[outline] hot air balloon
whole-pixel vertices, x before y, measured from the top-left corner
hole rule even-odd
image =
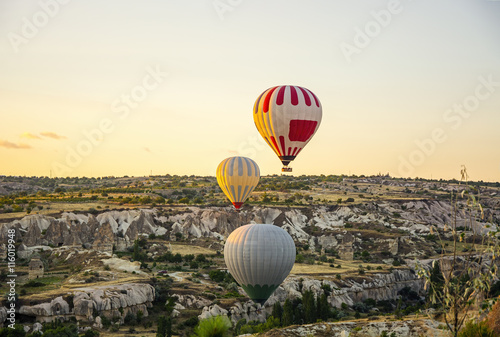
[[[254,302],[264,304],[271,295],[289,274],[295,261],[296,251],[294,241],[286,231],[279,227],[269,224],[249,224],[238,228],[231,233],[227,239],[224,249],[224,257],[227,268],[231,274]]]
[[[251,159],[244,157],[237,156],[224,159],[219,165],[217,169],[216,175],[219,186],[238,211],[257,185],[260,178],[260,171],[258,165]]]
[[[258,98],[255,103],[253,113],[255,125],[260,133],[282,162],[284,166],[282,172],[289,172],[292,170],[288,166],[311,139],[319,127],[322,117],[322,109],[320,101],[310,90],[297,86],[285,85],[270,88],[263,92]]]

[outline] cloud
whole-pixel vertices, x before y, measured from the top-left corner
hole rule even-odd
[[[45,137],[56,139],[65,139],[68,137],[60,135],[59,135],[53,132],[41,132],[40,134]]]
[[[143,147],[143,149],[147,152],[152,153],[152,151],[147,147]]]
[[[32,148],[30,145],[24,144],[23,143],[17,144],[7,141],[3,140],[0,140],[0,147],[2,147],[12,149],[28,149]]]
[[[33,134],[29,132],[25,132],[20,135],[21,138],[34,139],[42,139],[37,135]]]

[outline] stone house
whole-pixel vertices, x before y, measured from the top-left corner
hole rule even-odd
[[[42,277],[43,277],[44,273],[44,267],[43,263],[39,257],[33,257],[30,262],[29,265],[29,275],[28,277],[30,280],[35,279]]]

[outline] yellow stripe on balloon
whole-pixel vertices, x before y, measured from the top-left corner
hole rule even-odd
[[[217,180],[221,189],[228,198],[233,204],[236,209],[239,209],[246,200],[257,185],[260,179],[260,171],[258,165],[251,159],[244,157],[237,156],[224,159],[219,165],[216,171]]]

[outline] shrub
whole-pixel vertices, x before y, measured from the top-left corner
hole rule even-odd
[[[111,320],[105,316],[103,315],[101,316],[99,317],[101,317],[101,321],[104,328],[107,329],[111,326]]]
[[[227,335],[228,331],[232,326],[230,321],[227,316],[214,316],[203,320],[199,322],[197,326],[194,330],[194,335],[200,337],[221,337]]]
[[[91,329],[91,330],[84,331],[86,332],[84,334],[83,337],[98,337],[100,336],[99,332],[96,331]]]
[[[299,254],[297,254],[296,257],[295,262],[298,263],[303,263],[304,261],[305,260],[303,255]]]
[[[226,272],[219,270],[212,270],[209,272],[209,276],[212,281],[219,283],[223,282],[225,278],[226,274]]]
[[[495,337],[496,335],[494,331],[490,329],[486,323],[487,322],[474,323],[473,321],[469,321],[459,332],[458,335],[460,337]]]
[[[23,286],[26,287],[41,287],[45,285],[44,283],[39,281],[32,280],[28,282]]]
[[[492,308],[489,314],[488,315],[486,322],[489,328],[499,335],[500,335],[500,297]]]

